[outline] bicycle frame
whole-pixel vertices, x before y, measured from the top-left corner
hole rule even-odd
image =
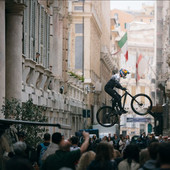
[[[122,105],[122,106],[124,110],[127,94],[128,95],[133,99],[130,100],[134,99],[134,96],[133,96],[126,90],[122,96],[121,97],[121,98],[125,97],[124,98]],[[139,102],[135,100],[139,105],[140,103]]]

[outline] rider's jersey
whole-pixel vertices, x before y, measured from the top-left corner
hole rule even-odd
[[[112,75],[111,79],[109,80],[105,86],[105,88],[114,88],[115,87],[121,89],[122,87],[120,83],[119,84],[120,80],[120,75],[118,74],[114,74],[116,75]]]
[[[117,72],[117,74],[112,75],[111,79],[113,79],[119,82],[120,82],[120,76]]]

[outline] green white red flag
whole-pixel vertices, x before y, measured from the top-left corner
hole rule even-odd
[[[127,37],[127,32],[126,32],[119,42],[118,43],[118,44],[121,49],[122,53],[124,56],[126,60],[127,63],[128,59],[128,50]]]

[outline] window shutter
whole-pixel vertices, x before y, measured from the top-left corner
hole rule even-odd
[[[43,51],[44,49],[43,54],[44,52],[43,59],[43,66],[46,67],[47,55],[47,45],[46,47],[47,43],[46,45],[47,41],[47,16],[44,10],[44,19],[43,30],[44,34],[43,41]]]
[[[27,6],[24,10],[23,21],[23,38],[22,42],[23,42],[22,48],[22,52],[27,58],[28,56],[28,52],[29,46],[28,41],[29,43],[29,12],[28,14],[29,10],[30,5],[29,7],[29,1],[25,0],[24,0],[24,4]]]
[[[35,2],[34,0],[30,0],[30,57],[31,59],[35,59]]]
[[[39,62],[43,64],[44,67],[48,68],[49,66],[49,62],[50,46],[50,17],[45,11],[44,9],[40,4],[39,9],[39,46],[40,58]]]
[[[35,44],[35,53],[38,52],[39,52],[38,45],[38,35],[39,21],[39,16],[38,18],[39,15],[38,4],[37,0],[35,0],[35,42],[34,40]],[[36,61],[36,58],[34,54],[35,59]]]
[[[44,54],[44,21],[45,13],[44,9],[40,4],[39,7],[39,50],[40,54],[39,63],[43,64],[41,63],[43,63],[43,60],[44,56],[43,58]]]
[[[46,44],[46,57],[47,55],[46,62],[46,68],[49,68],[49,64],[50,50],[50,17],[51,16],[47,15],[47,24],[46,22],[47,28],[47,35],[46,33],[47,38],[46,41],[47,39]]]

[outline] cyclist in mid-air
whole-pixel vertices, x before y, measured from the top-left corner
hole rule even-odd
[[[110,80],[106,83],[105,88],[106,93],[108,93],[111,97],[115,99],[116,103],[117,102],[120,109],[120,114],[123,113],[127,113],[127,111],[123,109],[121,102],[121,97],[114,88],[117,88],[122,90],[126,90],[126,88],[122,87],[120,83],[119,84],[120,80],[120,76],[121,77],[125,79],[127,74],[129,74],[129,72],[125,69],[120,69],[120,70],[117,74],[114,70],[113,73],[113,74]]]

